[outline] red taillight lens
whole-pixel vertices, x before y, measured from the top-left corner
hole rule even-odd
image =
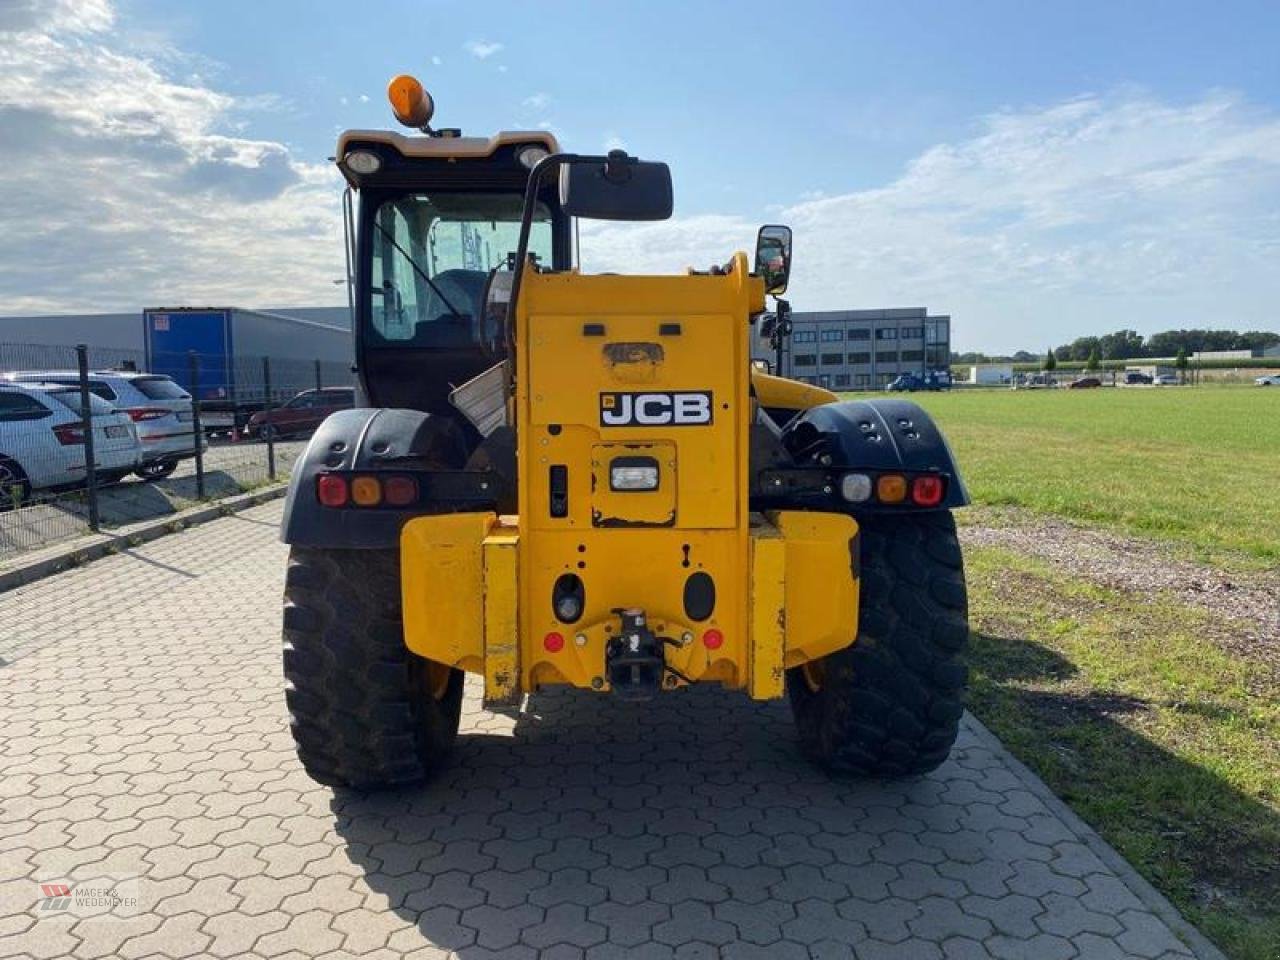
[[[133,408],[126,411],[130,417],[135,422],[141,422],[159,419],[168,415],[170,411],[162,409],[150,408]]]
[[[911,496],[913,503],[919,506],[930,507],[936,506],[942,501],[944,490],[944,480],[939,476],[926,475],[915,477],[912,482],[911,491]]]
[[[412,477],[402,476],[390,476],[383,480],[383,494],[385,503],[390,506],[406,506],[416,502],[418,495],[418,489],[416,481]]]
[[[564,636],[558,632],[548,632],[544,638],[544,648],[549,652],[555,653],[561,651],[565,644]]]
[[[51,428],[61,445],[75,445],[84,444],[85,440],[84,422],[78,422],[61,425]]]
[[[705,631],[702,638],[705,647],[710,650],[714,650],[718,649],[723,645],[724,639],[722,632],[717,629],[713,628]]]
[[[345,477],[331,474],[324,474],[317,477],[317,496],[321,504],[327,507],[341,507],[346,505],[349,497],[349,484]]]

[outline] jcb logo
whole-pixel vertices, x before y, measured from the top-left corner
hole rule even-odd
[[[682,426],[711,424],[712,420],[712,393],[708,391],[684,392],[613,392],[600,394],[600,425],[608,427],[631,426]]]

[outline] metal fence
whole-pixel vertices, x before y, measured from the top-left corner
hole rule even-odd
[[[0,343],[0,564],[21,552],[96,531],[111,532],[145,520],[160,518],[198,502],[225,497],[286,478],[314,428],[332,410],[351,405],[353,377],[349,365],[308,359],[200,354],[145,356],[140,351],[53,345]]]

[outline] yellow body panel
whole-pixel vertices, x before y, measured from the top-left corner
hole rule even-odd
[[[749,679],[749,695],[755,699],[771,699],[782,695],[784,688],[784,672],[783,667],[786,631],[786,544],[775,525],[758,521],[751,529],[751,671]]]
[[[838,396],[827,389],[797,381],[773,375],[752,367],[751,374],[751,381],[757,401],[764,407],[794,410],[805,410],[812,407],[838,400]]]
[[[784,666],[788,668],[819,658],[851,644],[856,636],[859,584],[854,574],[853,559],[857,554],[857,523],[845,515],[778,510],[767,515],[779,531],[785,544],[787,622]]]
[[[738,253],[730,273],[719,276],[633,277],[525,272],[515,325],[514,414],[517,442],[519,518],[464,514],[416,518],[403,528],[405,642],[418,655],[484,674],[486,697],[503,700],[550,683],[609,690],[604,654],[620,608],[642,608],[654,633],[676,641],[665,648],[667,688],[692,682],[718,682],[764,700],[783,694],[784,669],[852,642],[857,623],[857,586],[848,559],[858,527],[841,515],[782,512],[765,517],[748,513],[750,395],[749,316],[763,309],[764,287]],[[656,490],[610,490],[610,464],[619,458],[657,465]],[[581,616],[569,625],[558,620],[551,601],[555,582],[566,573],[581,578],[585,602]],[[692,619],[685,600],[686,581],[694,573],[707,573],[715,584],[714,608],[703,620]],[[789,381],[768,378],[769,397],[827,394]]]
[[[490,514],[440,515],[413,519],[404,527],[404,627],[407,646],[420,656],[484,675],[486,699],[504,701],[543,684],[564,683],[607,690],[603,674],[604,650],[613,611],[589,603],[580,623],[569,627],[535,610],[531,617],[546,633],[520,633],[519,537],[513,521]],[[689,678],[745,688],[754,699],[772,699],[784,693],[784,670],[851,644],[858,617],[858,584],[849,565],[857,534],[856,522],[842,515],[783,511],[750,517],[747,564],[749,598],[745,606],[697,625],[686,620],[678,603],[646,607],[654,631],[678,638],[691,633],[695,640],[667,653],[670,665]],[[662,554],[659,530],[626,532],[641,539],[633,562],[601,572],[622,596],[649,595],[680,562]],[[739,557],[724,555],[705,565],[716,577],[741,565]],[[711,626],[725,633],[725,646],[712,652],[697,640]],[[548,596],[557,571],[536,578],[530,593]],[[546,652],[541,639],[554,631],[566,640],[557,653]],[[471,571],[461,568],[465,558],[475,558]]]
[[[404,632],[408,648],[421,656],[475,673],[483,671],[485,649],[482,625],[486,622],[485,599],[484,540],[497,517],[491,513],[458,513],[410,520],[401,531],[402,612],[405,624],[415,627]]]
[[[518,533],[513,525],[502,522],[495,525],[483,542],[484,600],[484,617],[482,627],[485,656],[484,662],[485,698],[492,701],[512,701],[520,695],[518,604]]]

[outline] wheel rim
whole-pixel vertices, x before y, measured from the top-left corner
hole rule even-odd
[[[825,678],[825,669],[824,660],[820,659],[806,662],[801,665],[801,673],[809,690],[814,693],[820,692]]]

